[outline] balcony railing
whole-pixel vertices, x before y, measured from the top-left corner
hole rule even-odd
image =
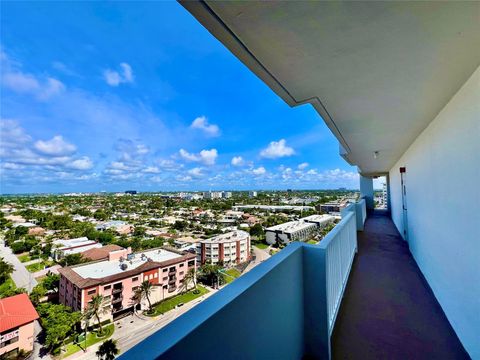
[[[112,293],[113,294],[121,293],[123,291],[123,287],[121,288],[113,288]]]
[[[364,200],[344,211],[342,220],[317,246],[304,243],[293,243],[175,320],[159,331],[124,354],[122,358],[172,358],[217,358],[219,353],[224,358],[238,358],[239,354],[245,359],[264,358],[287,359],[316,358],[330,358],[330,338],[357,247],[357,218],[361,220],[363,225],[364,214],[357,215],[357,211],[362,211]],[[259,340],[266,336],[275,340],[275,346],[266,346]],[[222,336],[209,336],[221,332]]]

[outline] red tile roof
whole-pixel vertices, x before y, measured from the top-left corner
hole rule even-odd
[[[32,304],[27,294],[19,294],[14,296],[2,299],[0,299],[0,333],[20,326],[31,322],[39,318],[39,316]]]
[[[109,253],[113,251],[123,250],[123,247],[114,244],[110,244],[100,248],[95,248],[87,250],[81,253],[84,258],[93,261],[101,260],[110,258],[109,257]]]

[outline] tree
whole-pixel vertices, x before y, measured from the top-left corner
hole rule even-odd
[[[221,271],[221,267],[215,264],[208,264],[208,263],[200,267],[200,272],[201,276],[205,279],[208,284],[213,287],[217,287],[224,282],[224,275]]]
[[[48,348],[55,349],[59,347],[75,326],[81,319],[81,312],[72,312],[71,308],[60,304],[47,303],[39,304],[36,308],[40,316],[41,325],[44,329],[46,334],[45,343]]]
[[[50,273],[42,280],[42,284],[46,290],[51,290],[57,292],[59,287],[60,275],[51,273]]]
[[[134,308],[134,312],[136,313],[137,308],[140,303],[141,305],[142,297],[141,289],[137,288],[134,292],[134,293],[130,299],[132,304]]]
[[[152,305],[150,300],[150,296],[153,288],[153,285],[147,280],[142,282],[139,288],[139,292],[141,299],[145,298],[147,301],[149,305],[149,312],[152,312]]]
[[[188,270],[184,277],[183,282],[181,288],[181,292],[183,293],[189,290],[188,289],[189,284],[193,282],[193,283],[196,289],[196,275],[195,270],[196,269],[192,268]]]
[[[96,318],[98,326],[99,326],[99,334],[103,334],[103,329],[100,318],[100,314],[101,315],[107,312],[104,308],[105,306],[105,300],[103,296],[101,295],[94,295],[88,304],[87,311],[88,314]]]
[[[7,262],[1,257],[0,258],[0,283],[4,283],[10,276],[13,272],[14,270],[14,266],[11,264]]]
[[[44,284],[37,284],[32,290],[29,296],[30,299],[34,305],[38,305],[39,304],[41,299],[46,295],[47,291],[43,285]]]
[[[265,235],[265,233],[263,228],[261,224],[258,223],[256,224],[250,228],[250,235],[258,239],[263,239]]]
[[[113,360],[118,353],[119,353],[119,349],[118,349],[116,340],[110,339],[108,339],[101,344],[96,354],[99,358],[100,359],[109,360]]]
[[[60,265],[65,266],[71,266],[86,262],[87,260],[84,258],[83,257],[81,253],[76,253],[74,254],[69,254],[59,261]]]

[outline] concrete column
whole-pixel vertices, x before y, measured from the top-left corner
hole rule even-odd
[[[373,182],[373,178],[363,177],[365,176],[360,175],[360,195],[361,197],[365,197],[366,205],[367,210],[373,210],[374,208],[374,199]]]

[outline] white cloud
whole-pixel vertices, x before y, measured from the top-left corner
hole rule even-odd
[[[76,146],[65,141],[62,136],[58,135],[49,140],[45,141],[39,140],[34,144],[35,149],[41,153],[46,155],[53,156],[59,156],[70,155],[76,151]]]
[[[202,170],[204,169],[197,167],[196,168],[190,169],[188,172],[188,174],[195,177],[199,177],[203,176]]]
[[[32,75],[17,71],[15,72],[7,72],[2,75],[2,84],[7,88],[17,93],[30,94],[34,95],[38,100],[46,100],[54,96],[59,94],[65,90],[65,87],[63,83],[55,78],[49,77],[42,82]]]
[[[278,141],[272,141],[267,148],[263,149],[260,153],[260,156],[264,158],[268,158],[272,159],[291,156],[295,153],[294,149],[286,145],[286,139],[282,139],[277,142]]]
[[[232,158],[231,163],[234,166],[240,166],[244,165],[245,161],[244,160],[241,156],[236,156]]]
[[[264,175],[266,173],[266,169],[262,166],[252,170],[252,173],[255,175]]]
[[[200,117],[195,118],[190,127],[193,129],[199,129],[206,133],[208,135],[213,137],[221,135],[220,134],[220,130],[218,126],[214,124],[209,124],[208,119],[204,116],[200,116]]]
[[[132,83],[134,79],[132,70],[131,66],[127,63],[120,63],[121,71],[117,71],[109,69],[105,70],[103,74],[104,78],[108,85],[113,86],[117,86],[122,83]]]
[[[72,161],[68,166],[69,167],[76,170],[87,170],[92,168],[93,167],[93,163],[89,157],[84,156],[84,157],[77,159]]]
[[[302,163],[298,165],[298,169],[302,170],[306,169],[309,165],[309,163],[305,162],[303,163]]]
[[[187,161],[198,162],[202,163],[205,165],[214,165],[217,157],[218,157],[218,153],[216,149],[204,150],[200,151],[198,154],[190,153],[183,149],[180,149],[179,153],[181,157],[182,158]]]
[[[142,171],[145,173],[156,174],[160,173],[160,169],[158,167],[154,166],[150,166],[146,168]]]

